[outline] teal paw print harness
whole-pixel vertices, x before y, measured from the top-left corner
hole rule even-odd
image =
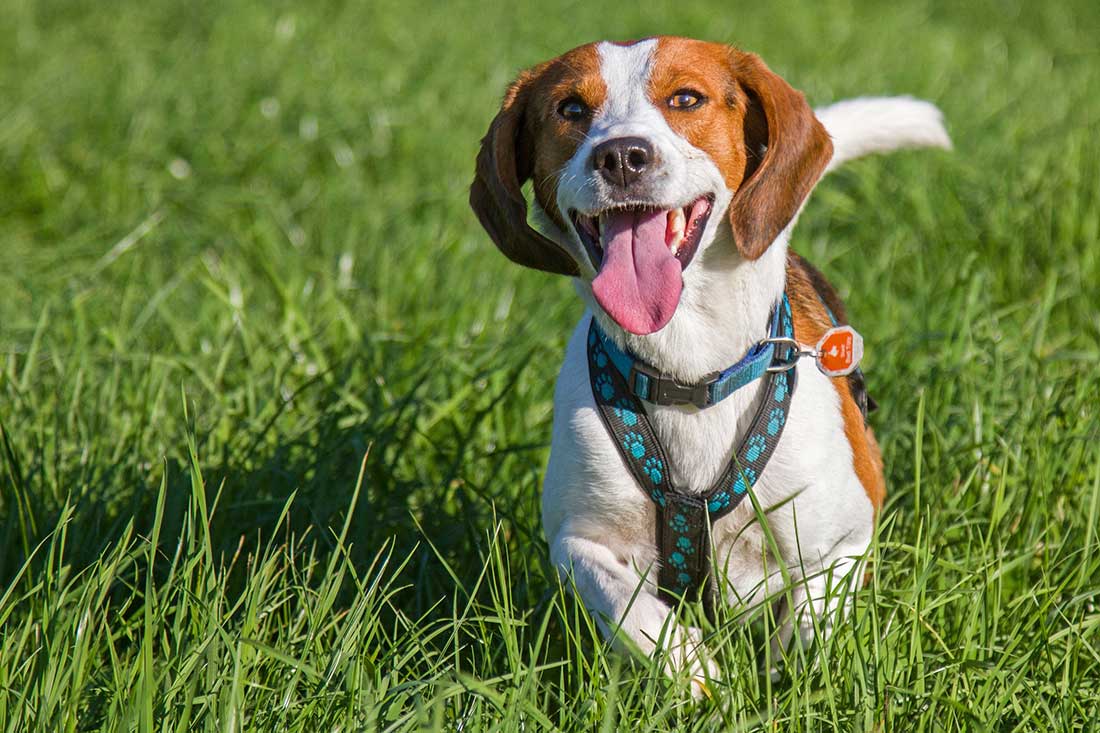
[[[693,601],[701,597],[709,614],[713,609],[715,586],[711,573],[711,525],[737,507],[755,484],[774,451],[783,432],[796,383],[797,349],[793,347],[793,323],[788,299],[785,294],[771,316],[770,337],[755,346],[739,363],[694,385],[682,385],[630,356],[606,336],[593,318],[588,335],[587,350],[591,388],[599,412],[633,478],[657,507],[656,538],[660,565],[658,577],[659,595],[672,605],[682,598]],[[694,404],[701,408],[711,406],[757,378],[765,378],[764,397],[747,432],[714,486],[704,494],[685,493],[672,486],[667,458],[644,409],[643,400],[658,404]]]

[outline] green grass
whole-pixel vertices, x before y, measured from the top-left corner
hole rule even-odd
[[[0,0],[0,730],[728,730],[1095,731],[1100,699],[1100,234],[1100,7],[1093,2],[747,3],[688,2],[612,10],[578,2],[454,3],[437,9],[389,0],[337,3]],[[729,41],[757,51],[817,104],[860,93],[913,93],[943,106],[957,151],[906,153],[854,163],[819,187],[793,242],[839,286],[864,337],[890,491],[876,543],[873,583],[858,594],[851,617],[808,663],[773,682],[764,671],[768,623],[722,624],[710,640],[727,674],[712,701],[695,705],[653,665],[608,651],[549,566],[539,524],[539,487],[549,439],[553,377],[579,305],[567,282],[514,268],[494,250],[465,205],[475,150],[505,85],[517,70],[588,40],[661,32]]]

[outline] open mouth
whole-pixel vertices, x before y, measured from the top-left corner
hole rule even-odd
[[[665,210],[666,220],[664,240],[667,248],[680,264],[682,269],[686,269],[694,257],[712,210],[714,197],[710,195],[704,195],[685,206]],[[610,218],[631,213],[656,213],[663,210],[659,207],[644,205],[627,205],[609,208],[594,216],[587,216],[574,211],[569,212],[571,219],[595,269],[600,271],[607,249]]]
[[[714,196],[704,195],[686,206],[668,209],[643,205],[613,207],[591,216],[570,212],[570,216],[597,273],[591,284],[593,296],[605,312],[623,329],[636,335],[646,335],[662,329],[675,313],[683,287],[682,274],[694,257],[713,206]]]

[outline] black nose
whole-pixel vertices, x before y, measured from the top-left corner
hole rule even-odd
[[[595,147],[592,157],[593,168],[599,171],[602,177],[611,184],[624,187],[628,186],[640,179],[654,159],[654,152],[652,146],[647,140],[637,137],[623,137],[606,141]]]

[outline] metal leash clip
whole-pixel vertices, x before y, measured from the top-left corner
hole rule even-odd
[[[794,367],[800,358],[812,357],[820,371],[827,376],[832,377],[844,376],[856,370],[863,354],[863,339],[851,326],[843,325],[832,328],[825,332],[814,349],[805,349],[795,338],[785,337],[776,337],[764,339],[763,343],[775,344],[776,348],[772,363],[766,370],[770,373],[788,371]]]
[[[788,371],[796,366],[799,359],[806,356],[817,358],[817,352],[813,350],[805,350],[796,339],[789,337],[774,337],[763,339],[762,343],[774,344],[776,348],[771,365],[765,370],[769,373],[782,372]]]

